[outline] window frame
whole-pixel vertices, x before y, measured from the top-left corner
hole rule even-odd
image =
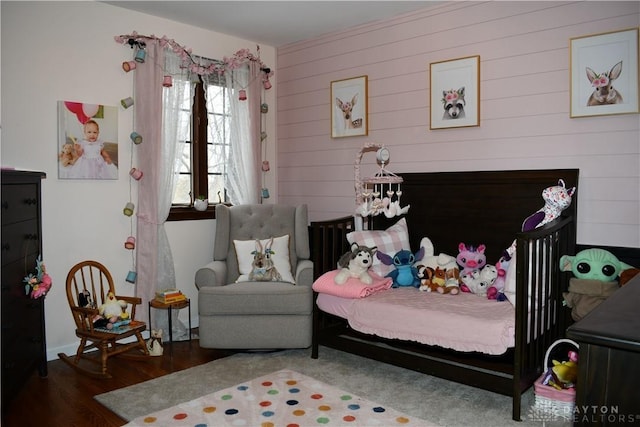
[[[192,108],[192,118],[191,123],[192,129],[191,142],[191,158],[192,194],[197,195],[208,194],[208,164],[207,160],[208,156],[208,114],[206,106],[205,88],[205,84],[199,75],[199,79],[194,88],[194,94]],[[210,203],[205,211],[199,211],[194,208],[193,204],[189,205],[183,204],[172,204],[167,221],[196,220],[207,219],[215,219],[215,205]]]

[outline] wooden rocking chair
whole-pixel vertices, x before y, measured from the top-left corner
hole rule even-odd
[[[104,328],[94,327],[94,320],[99,314],[99,308],[106,300],[109,294],[115,292],[112,276],[105,266],[95,261],[83,261],[72,267],[67,276],[66,283],[66,290],[68,301],[76,326],[76,334],[80,339],[80,344],[74,357],[62,353],[58,354],[59,358],[80,372],[96,378],[112,378],[107,369],[107,361],[109,357],[118,355],[128,358],[146,360],[150,359],[149,352],[141,333],[146,330],[146,323],[135,320],[136,306],[142,303],[141,299],[137,297],[115,296],[116,300],[121,300],[127,302],[127,308],[131,307],[129,315],[130,323],[108,331]],[[100,369],[88,369],[88,364],[97,364]],[[126,340],[131,337],[135,337],[136,341]]]

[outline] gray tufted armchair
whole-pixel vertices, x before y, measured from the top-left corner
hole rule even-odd
[[[195,284],[198,289],[198,302],[200,346],[206,348],[253,349],[305,348],[311,346],[313,295],[311,286],[313,282],[313,264],[310,259],[307,206],[263,205],[242,205],[230,207],[219,204],[216,208],[216,228],[213,261],[197,271],[195,275]],[[248,281],[236,282],[241,273],[233,240],[244,241],[274,237],[289,235],[289,256],[294,284],[279,281],[259,282]]]

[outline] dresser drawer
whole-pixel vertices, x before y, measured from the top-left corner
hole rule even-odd
[[[33,219],[12,224],[2,226],[2,232],[0,249],[2,252],[2,265],[6,264],[26,257],[30,260],[34,253],[36,258],[40,250],[40,232],[37,219]],[[35,271],[35,263],[26,266],[27,272],[31,272]]]
[[[4,308],[4,303],[5,293],[9,293],[12,295],[24,295],[24,285],[23,281],[24,277],[31,273],[35,274],[36,261],[38,254],[34,252],[34,253],[27,255],[23,260],[22,258],[11,262],[3,262],[1,272],[1,288]]]
[[[5,387],[17,391],[20,387],[38,367],[42,359],[42,348],[43,344],[40,336],[31,336],[27,337],[23,336],[15,339],[11,346],[3,350],[2,357],[2,376],[3,382],[2,386],[3,395],[5,395]]]
[[[10,224],[15,222],[27,219],[37,219],[39,211],[38,190],[38,185],[34,183],[25,183],[23,184],[3,184],[1,197],[2,201],[1,205],[2,209],[2,225]]]
[[[1,327],[4,340],[4,333],[14,330],[31,331],[39,331],[41,325],[42,299],[32,299],[24,294],[24,289],[23,292],[19,297],[8,298],[10,304],[2,308],[2,323]],[[5,299],[5,294],[3,293],[2,298]]]

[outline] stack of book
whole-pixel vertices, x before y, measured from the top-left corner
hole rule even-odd
[[[165,290],[156,292],[156,300],[162,303],[167,304],[178,302],[186,300],[186,296],[179,290],[175,289],[169,289]]]

